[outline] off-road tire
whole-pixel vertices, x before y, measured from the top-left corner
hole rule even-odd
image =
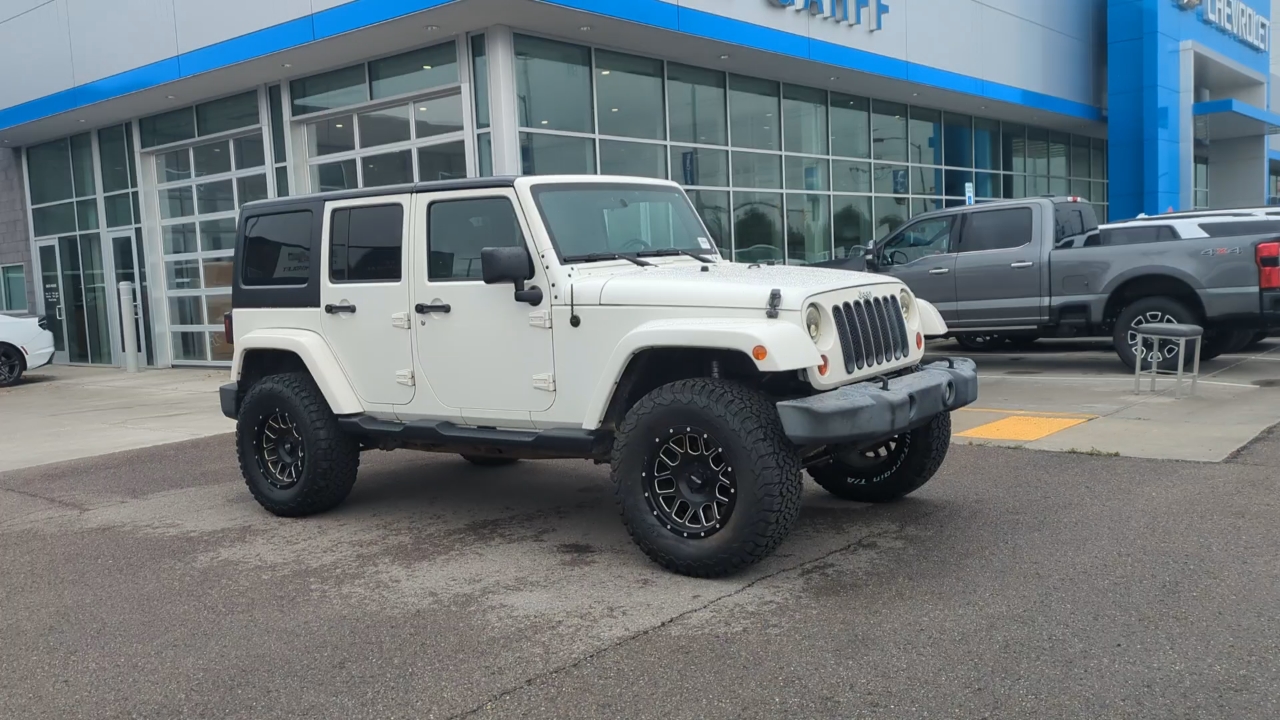
[[[356,479],[360,454],[359,441],[338,428],[337,420],[311,377],[304,372],[265,376],[251,387],[242,402],[237,421],[236,440],[241,471],[252,495],[269,512],[282,517],[300,517],[328,511],[339,505],[348,495]],[[305,460],[297,483],[284,489],[272,485],[258,459],[258,438],[261,424],[278,412],[286,412],[295,424],[305,452]]]
[[[1139,318],[1154,318],[1158,315],[1162,318],[1171,318],[1178,324],[1197,324],[1201,321],[1198,315],[1181,302],[1170,297],[1156,296],[1138,299],[1122,309],[1117,317],[1113,332],[1114,349],[1120,359],[1130,370],[1134,370],[1137,360],[1136,354],[1129,340],[1129,332]],[[1157,363],[1160,370],[1177,370],[1177,361],[1171,357]],[[1188,351],[1196,344],[1189,340],[1187,345]],[[1187,358],[1183,358],[1184,363],[1190,364],[1190,352]],[[1150,351],[1150,341],[1146,341],[1145,347]],[[1144,368],[1149,368],[1150,362],[1144,362]],[[1168,344],[1161,341],[1162,347]]]
[[[1255,349],[1270,336],[1270,333],[1266,331],[1258,331],[1251,336],[1250,341],[1241,350],[1247,351]]]
[[[1006,343],[1007,339],[1004,335],[989,333],[961,333],[953,337],[963,350],[971,352],[987,352],[994,351],[1000,348]]]
[[[799,513],[803,483],[798,450],[785,435],[774,404],[755,391],[728,381],[706,378],[683,380],[659,387],[638,401],[627,413],[616,434],[611,459],[611,473],[622,519],[635,544],[652,560],[668,570],[684,575],[707,578],[728,575],[754,564],[774,551],[789,533]],[[715,440],[733,477],[735,498],[732,510],[721,526],[706,537],[684,537],[665,526],[646,495],[650,458],[656,444],[668,442],[671,428],[697,427]]]
[[[519,461],[515,458],[489,455],[461,454],[462,458],[472,464],[479,467],[500,467],[512,465]]]
[[[871,503],[888,503],[898,501],[921,487],[933,478],[947,456],[951,439],[951,416],[945,412],[934,416],[929,423],[895,438],[899,445],[882,463],[866,468],[854,468],[836,459],[829,463],[808,468],[808,473],[815,482],[833,495],[844,500]]]

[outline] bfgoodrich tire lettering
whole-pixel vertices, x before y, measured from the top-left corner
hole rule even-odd
[[[339,505],[348,495],[356,479],[359,462],[359,445],[356,439],[341,431],[334,416],[311,377],[304,373],[290,373],[265,377],[250,388],[242,403],[237,423],[236,439],[241,471],[253,496],[265,509],[279,516],[298,517],[327,511]],[[286,457],[288,467],[282,470],[272,434],[279,437],[284,426],[291,444]]]
[[[641,399],[627,414],[616,435],[612,456],[612,474],[623,522],[639,548],[654,561],[673,572],[698,577],[716,577],[732,573],[753,564],[772,552],[789,533],[799,512],[802,485],[798,452],[784,434],[774,405],[756,392],[731,382],[710,379],[689,379],[662,386]],[[707,465],[731,473],[733,502],[711,512],[727,512],[717,528],[715,521],[703,537],[686,527],[670,528],[646,493],[650,491],[651,459],[675,434],[696,428],[718,455]],[[716,492],[716,479],[709,491]]]
[[[926,425],[899,436],[885,446],[888,450],[883,455],[883,459],[869,458],[867,463],[855,466],[836,459],[829,463],[810,468],[808,472],[815,482],[832,494],[844,500],[872,503],[885,503],[897,501],[921,487],[935,475],[948,453],[951,437],[951,419],[949,413],[939,413]]]

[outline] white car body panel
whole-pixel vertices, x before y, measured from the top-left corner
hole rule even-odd
[[[22,351],[27,371],[41,367],[50,362],[55,351],[54,337],[51,332],[40,327],[38,317],[18,317],[0,314],[0,342],[14,346]]]

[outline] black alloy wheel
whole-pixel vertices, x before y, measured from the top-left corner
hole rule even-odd
[[[733,471],[720,444],[711,435],[696,427],[684,426],[667,429],[665,435],[660,434],[646,458],[643,472],[645,495],[654,514],[670,533],[687,538],[708,537],[718,532],[729,519],[735,506],[737,489]]]
[[[257,466],[269,484],[278,489],[283,490],[291,488],[299,482],[305,469],[306,453],[304,441],[294,421],[288,412],[278,411],[260,422],[255,440]]]
[[[23,359],[20,351],[9,345],[0,345],[0,388],[16,383],[23,373]]]

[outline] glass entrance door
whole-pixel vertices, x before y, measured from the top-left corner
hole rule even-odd
[[[109,292],[101,236],[95,232],[81,235],[64,237],[39,245],[43,297],[50,326],[55,336],[55,361],[91,364],[113,364],[113,356],[109,318]]]
[[[151,366],[155,364],[153,345],[149,287],[145,251],[140,228],[113,235],[110,240],[117,283],[127,281],[134,284],[134,320],[138,342],[138,361],[140,365]],[[123,323],[127,321],[120,307],[117,311],[121,318],[119,346],[123,352]],[[119,306],[118,290],[115,295],[115,303]]]

